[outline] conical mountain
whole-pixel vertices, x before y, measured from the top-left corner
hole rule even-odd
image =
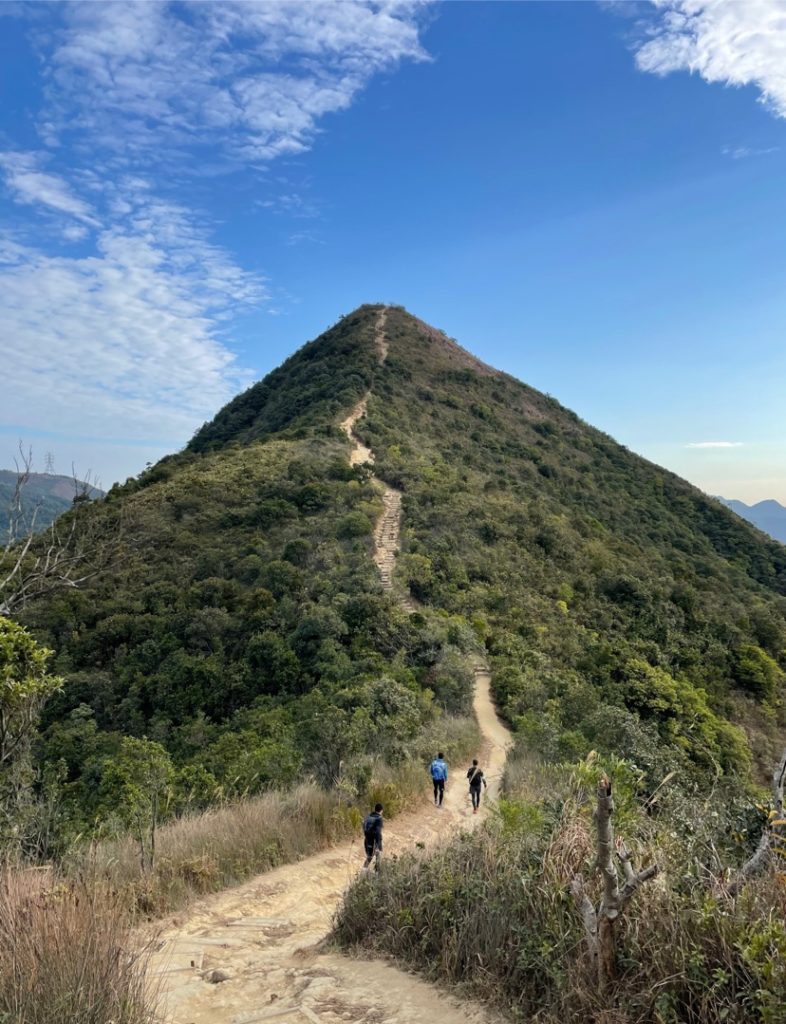
[[[121,516],[123,547],[111,568],[87,587],[31,607],[27,619],[55,650],[66,689],[47,709],[40,754],[45,761],[65,758],[77,801],[90,812],[90,775],[124,732],[161,741],[179,765],[210,773],[227,789],[245,790],[288,781],[307,770],[328,781],[369,754],[394,750],[441,706],[466,708],[470,684],[460,652],[479,648],[491,660],[499,704],[525,741],[550,757],[567,760],[598,747],[632,759],[655,778],[672,766],[699,776],[771,764],[786,646],[786,551],[686,482],[627,451],[553,400],[487,365],[401,308],[366,305],[349,315],[219,412],[181,452],[110,494],[93,514]],[[401,522],[391,590],[383,588],[374,558],[374,528],[401,497]],[[375,466],[350,465],[351,442],[339,424],[354,410],[363,412],[354,432],[374,454]],[[413,616],[401,604],[407,594],[420,606]]]

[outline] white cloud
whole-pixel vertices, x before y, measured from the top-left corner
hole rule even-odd
[[[0,152],[0,168],[3,172],[7,184],[17,202],[33,205],[41,205],[51,210],[68,215],[92,226],[97,226],[97,222],[89,205],[74,195],[66,182],[61,177],[40,170],[41,157],[37,154],[26,152]]]
[[[317,206],[298,192],[288,191],[279,193],[273,197],[263,200],[259,200],[255,203],[261,208],[292,218],[303,219],[313,219],[319,217],[319,211]]]
[[[3,405],[6,421],[35,429],[138,440],[164,438],[180,443],[248,380],[221,339],[223,318],[238,304],[259,302],[264,285],[241,270],[219,249],[209,243],[183,210],[155,201],[138,204],[125,225],[100,232],[95,255],[80,258],[54,257],[11,241],[0,241],[0,320],[13,346],[4,353],[5,365],[15,384],[5,392]]]
[[[61,234],[66,241],[83,241],[88,235],[88,229],[82,225],[67,225],[62,228]]]
[[[241,268],[228,252],[209,241],[214,224],[185,205],[189,196],[201,206],[211,198],[204,179],[234,170],[245,195],[259,196],[259,165],[281,156],[300,153],[314,143],[326,115],[348,109],[375,74],[393,69],[400,61],[428,59],[418,40],[422,3],[379,0],[292,2],[105,2],[101,0],[21,9],[31,24],[42,66],[44,103],[36,124],[49,153],[0,152],[0,172],[14,201],[56,215],[49,249],[38,217],[15,227],[13,236],[0,234],[0,319],[6,369],[15,383],[4,391],[3,421],[24,429],[137,443],[164,439],[169,447],[181,442],[247,382],[231,351],[233,320],[240,308],[269,301],[264,282]],[[299,221],[318,217],[318,209],[287,176],[274,179],[270,210]],[[65,243],[82,243],[79,257],[62,255]],[[307,242],[311,232],[298,232],[289,238]],[[114,479],[108,456],[102,474]],[[183,198],[176,204],[163,197],[174,193]]]
[[[758,148],[741,145],[736,146],[725,146],[722,150],[723,155],[729,156],[732,159],[737,160],[768,155],[779,151],[780,147],[775,146],[771,147]]]
[[[702,442],[695,442],[686,444],[685,447],[691,449],[723,449],[734,448],[743,446],[743,442],[719,441],[706,441]]]
[[[779,117],[786,117],[786,2],[782,0],[652,0],[658,16],[646,29],[648,38],[637,47],[636,61],[642,70],[662,75],[681,70],[699,74],[708,82],[737,86],[752,85],[760,90],[760,99]]]
[[[404,59],[427,59],[419,40],[418,15],[424,3],[337,2],[324,0],[306,3],[283,0],[175,4],[139,1],[131,4],[97,2],[72,4],[64,9],[65,24],[52,40],[53,106],[41,128],[51,137],[73,128],[90,131],[118,151],[155,154],[164,138],[174,147],[213,144],[235,157],[255,163],[302,151],[312,144],[322,116],[346,109],[375,73],[391,68]]]
[[[286,241],[286,245],[291,247],[302,244],[307,244],[324,245],[325,241],[320,235],[315,232],[309,231],[298,231],[290,234]]]

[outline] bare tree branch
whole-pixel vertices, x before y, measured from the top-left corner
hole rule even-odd
[[[32,452],[23,448],[20,441],[19,458],[16,462],[17,476],[9,517],[8,542],[0,551],[0,615],[8,617],[19,613],[32,601],[55,590],[77,588],[83,585],[105,566],[117,547],[118,538],[117,531],[107,530],[106,524],[80,507],[89,497],[94,488],[89,473],[86,481],[78,481],[74,472],[75,496],[73,510],[51,524],[43,534],[36,534],[35,529],[39,506],[35,507],[29,517],[25,513],[23,496],[32,472]]]
[[[617,854],[622,865],[625,878],[625,883],[620,894],[620,905],[622,910],[641,885],[658,874],[659,869],[656,863],[637,873],[632,866],[630,854],[623,840],[618,837],[617,842]]]
[[[18,456],[14,458],[16,473],[15,485],[8,512],[9,518],[7,536],[7,546],[14,544],[21,535],[33,534],[40,503],[37,503],[32,512],[30,522],[27,524],[23,499],[24,491],[29,481],[32,471],[32,449],[25,450],[20,439],[18,443]]]

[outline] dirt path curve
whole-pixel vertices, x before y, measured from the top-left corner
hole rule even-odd
[[[253,1024],[269,1021],[284,1024],[335,1024],[343,1020],[362,1024],[491,1024],[498,1019],[484,1008],[454,998],[410,974],[380,961],[354,960],[323,950],[321,944],[345,890],[361,869],[363,854],[359,839],[268,872],[235,889],[208,898],[184,912],[161,936],[166,944],[155,960],[166,1018],[174,1024]],[[442,810],[428,803],[387,823],[384,857],[436,845],[458,828],[474,829],[485,815],[472,816],[462,765],[458,765],[449,780]],[[476,673],[475,709],[485,738],[482,763],[489,782],[485,803],[497,796],[509,735],[498,721],[490,697],[490,676],[480,667]],[[213,970],[225,971],[229,979],[215,985],[208,980]]]
[[[483,1007],[453,997],[410,974],[383,962],[349,959],[323,949],[322,942],[344,892],[361,868],[364,853],[358,839],[268,872],[236,888],[205,899],[171,920],[161,936],[162,947],[151,965],[160,985],[163,1012],[171,1024],[334,1024],[347,1021],[368,1024],[488,1024],[499,1019]],[[480,760],[489,781],[481,814],[473,817],[462,766],[457,767],[448,783],[443,808],[437,809],[429,801],[391,821],[385,831],[385,856],[436,846],[456,829],[477,827],[489,802],[497,797],[506,753],[513,739],[494,712],[488,669],[479,663],[475,669],[474,709],[485,741]],[[377,534],[375,556],[386,589],[392,589],[392,569],[399,543],[400,493],[385,487],[385,508]],[[373,454],[354,437],[353,426],[366,410],[364,399],[342,425],[353,442],[353,463],[373,462]],[[386,354],[383,311],[376,331],[381,362]],[[216,984],[210,981],[214,971],[223,972],[227,979]],[[402,597],[402,605],[414,611],[414,602]]]

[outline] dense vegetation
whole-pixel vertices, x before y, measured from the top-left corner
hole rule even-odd
[[[135,827],[134,793],[159,779],[162,816],[291,783],[307,775],[361,793],[380,754],[395,761],[436,713],[466,711],[470,681],[460,653],[481,644],[492,659],[499,703],[526,743],[551,760],[580,757],[593,747],[632,759],[653,786],[672,767],[691,783],[770,764],[779,720],[785,642],[786,551],[678,478],[636,457],[546,397],[478,362],[445,337],[397,308],[387,310],[388,359],[380,368],[373,336],[380,307],[367,306],[348,316],[230,404],[178,455],[170,456],[87,511],[96,522],[121,523],[114,563],[86,586],[40,601],[26,612],[24,622],[54,653],[51,669],[66,682],[45,709],[35,747],[38,794],[47,794],[47,853],[96,825],[109,832]],[[350,468],[339,420],[370,389],[368,415],[358,428],[377,454],[377,475],[404,490],[404,530],[398,577],[424,604],[423,613],[407,617],[383,591],[370,558],[373,524],[382,508],[378,489],[363,467]]]
[[[140,477],[112,490],[101,504],[85,511],[119,533],[113,565],[84,588],[66,590],[30,607],[24,622],[55,652],[51,667],[66,683],[44,710],[36,746],[39,794],[45,794],[46,821],[30,809],[29,842],[42,854],[62,852],[73,837],[99,827],[104,834],[138,829],[139,819],[163,818],[311,777],[352,794],[365,792],[377,760],[401,761],[435,715],[467,710],[472,676],[460,657],[475,641],[464,621],[445,615],[407,616],[383,591],[370,556],[373,524],[382,509],[379,493],[365,470],[349,467],[346,441],[333,424],[344,388],[351,404],[368,382],[346,370],[354,352],[373,351],[372,322],[367,315],[348,319],[303,353],[315,376],[311,392],[300,361],[291,360],[287,376],[277,370],[280,387],[308,397],[297,425],[266,440],[245,437],[258,429],[244,415],[242,443],[226,432],[232,405],[194,440],[197,448],[209,434],[216,450],[192,451],[164,460]]]
[[[573,758],[595,747],[633,759],[656,779],[672,766],[706,775],[747,769],[751,753],[768,772],[774,759],[786,647],[786,547],[769,541],[716,502],[673,475],[639,458],[581,421],[554,400],[485,367],[442,336],[397,309],[387,314],[391,353],[375,384],[361,433],[377,454],[378,474],[404,489],[405,548],[398,570],[418,598],[469,621],[493,658],[496,691],[502,709],[528,741],[550,759]],[[747,736],[730,722],[744,725]]]

